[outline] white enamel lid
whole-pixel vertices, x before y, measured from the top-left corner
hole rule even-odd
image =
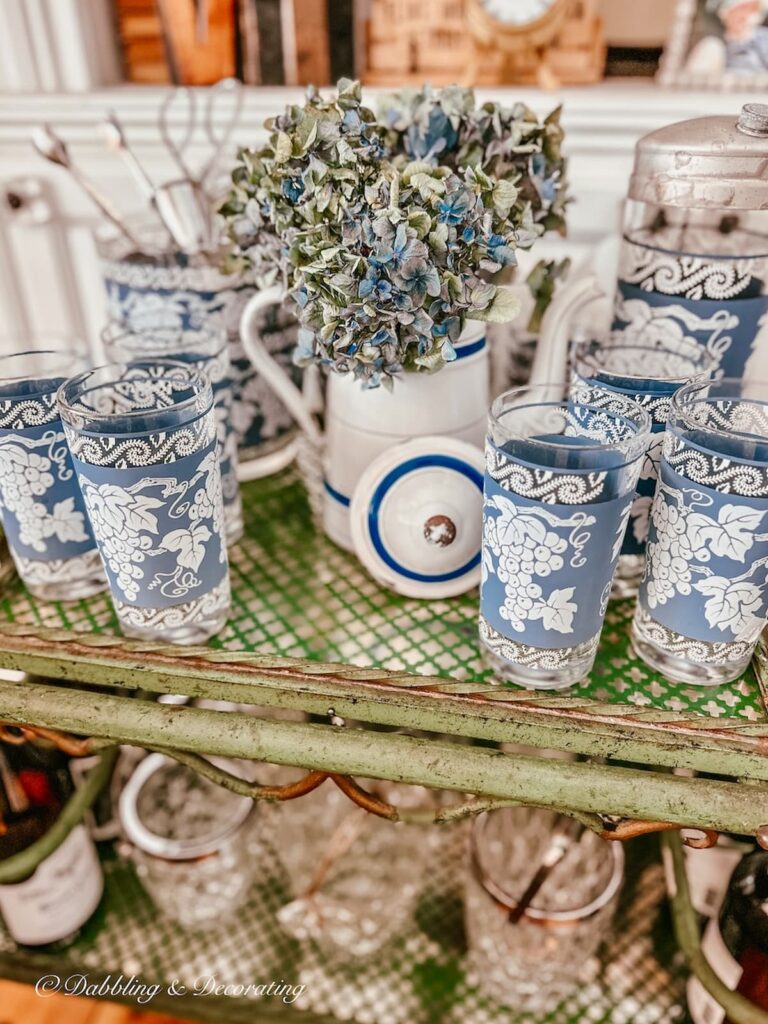
[[[386,450],[368,468],[355,487],[351,507],[351,529],[354,548],[364,566],[379,583],[405,596],[419,598],[446,598],[463,593],[478,585],[480,578],[484,457],[480,449],[468,443],[445,437],[429,436],[405,442]]]

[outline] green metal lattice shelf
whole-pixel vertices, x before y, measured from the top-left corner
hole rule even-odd
[[[290,473],[243,487],[247,534],[232,554],[234,607],[225,631],[207,647],[191,649],[121,639],[107,595],[68,604],[35,601],[17,580],[6,584],[0,596],[0,666],[44,677],[47,681],[0,681],[0,721],[57,729],[98,738],[180,751],[238,756],[332,773],[392,779],[496,799],[528,802],[593,816],[604,815],[755,834],[768,820],[768,724],[757,675],[751,670],[739,683],[712,689],[672,685],[638,661],[629,648],[630,604],[616,601],[609,609],[597,664],[589,680],[569,693],[538,694],[496,684],[481,661],[476,632],[476,593],[447,601],[421,602],[398,597],[376,586],[353,558],[335,547],[316,531],[300,482]],[[253,704],[264,710],[258,715],[226,715],[217,710],[159,705],[153,697],[164,692]],[[581,754],[580,763],[531,756],[503,746],[514,743]],[[277,709],[305,712],[321,719],[297,721],[274,716]],[[380,728],[337,727],[328,714],[350,721]],[[688,778],[658,769],[684,768],[702,774]]]

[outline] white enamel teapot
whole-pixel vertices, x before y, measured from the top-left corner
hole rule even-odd
[[[258,334],[259,315],[266,306],[285,301],[285,293],[279,285],[256,294],[245,307],[241,322],[241,343],[254,366],[283,401],[309,439],[323,448],[323,526],[330,538],[344,548],[353,549],[350,521],[350,511],[356,486],[370,464],[386,450],[402,442],[423,436],[438,436],[482,447],[490,398],[488,350],[484,323],[472,321],[455,344],[456,359],[435,374],[417,373],[402,374],[391,391],[383,387],[365,390],[352,375],[328,374],[324,412],[325,434],[321,430],[315,414],[318,402],[297,387],[267,351]]]

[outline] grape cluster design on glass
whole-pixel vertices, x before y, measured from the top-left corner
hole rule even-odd
[[[664,605],[678,595],[688,598],[694,591],[706,597],[704,613],[710,627],[732,633],[736,640],[751,642],[759,635],[764,624],[764,594],[768,578],[768,556],[748,563],[747,556],[755,543],[768,541],[768,533],[757,533],[768,515],[768,511],[735,502],[722,505],[714,516],[704,511],[712,506],[713,498],[697,488],[676,488],[660,481],[652,511],[651,538],[648,545],[644,585],[647,605],[652,610]],[[720,576],[707,565],[713,557],[728,559],[744,566],[744,572]]]

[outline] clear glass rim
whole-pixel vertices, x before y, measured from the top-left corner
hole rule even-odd
[[[612,861],[611,873],[605,888],[593,899],[579,907],[557,910],[550,910],[528,906],[523,913],[524,918],[540,924],[574,925],[594,915],[610,902],[620,889],[623,879],[625,856],[621,843],[616,841],[599,840],[605,844]],[[470,834],[470,858],[473,875],[485,891],[500,905],[510,911],[518,907],[518,898],[510,893],[493,879],[483,864],[480,848],[480,842],[490,817],[496,813],[514,812],[517,808],[513,807],[480,814],[472,823]]]
[[[57,402],[61,413],[66,422],[79,429],[82,420],[86,418],[90,424],[109,425],[117,418],[130,421],[161,413],[183,413],[189,411],[201,414],[199,407],[202,396],[207,409],[213,405],[213,396],[211,383],[205,375],[188,363],[151,357],[128,363],[124,362],[107,364],[85,371],[65,381],[57,391]],[[78,392],[78,396],[91,393],[118,383],[125,372],[136,369],[143,366],[154,366],[183,371],[195,393],[183,400],[164,409],[135,409],[117,414],[96,412],[79,406],[79,397],[71,397],[70,392],[85,384],[90,378],[94,379],[93,387]]]
[[[227,276],[220,270],[216,254],[199,253],[194,255],[186,254],[176,247],[160,221],[142,212],[127,215],[126,221],[140,244],[139,248],[110,224],[101,225],[94,234],[98,256],[101,261],[110,264],[127,264],[159,270],[188,270],[195,273],[202,270],[215,271],[225,281]]]
[[[686,429],[702,429],[702,424],[694,422],[690,419],[688,414],[691,409],[721,401],[743,402],[747,404],[762,405],[766,406],[766,416],[768,420],[768,380],[745,380],[741,378],[722,378],[718,380],[693,380],[676,391],[672,397],[670,411],[670,423],[674,428],[673,418],[678,418]],[[724,430],[720,427],[705,425],[706,433],[725,438],[733,436],[735,431]],[[717,392],[728,389],[722,393],[716,393],[711,399],[707,397],[695,398],[706,389],[713,389]],[[759,390],[759,396],[747,397],[739,393],[743,388]],[[748,435],[768,442],[768,432],[764,435]]]
[[[526,408],[568,408],[568,397],[541,399],[543,395],[558,393],[566,395],[575,389],[573,383],[553,382],[525,386],[508,390],[495,398],[491,405],[489,416],[490,423],[504,436],[505,441],[520,440],[543,449],[594,452],[615,451],[624,454],[631,454],[636,446],[640,451],[647,445],[652,425],[650,416],[633,398],[620,394],[612,394],[612,398],[625,405],[620,414],[613,410],[598,410],[604,413],[613,414],[616,418],[621,417],[636,426],[635,434],[617,441],[596,442],[592,439],[584,438],[584,443],[570,444],[561,444],[555,441],[544,441],[526,436],[518,431],[509,430],[502,421],[505,403],[509,399],[531,397],[530,401],[517,407],[520,412]]]
[[[668,349],[663,344],[602,341],[597,339],[578,343],[573,352],[573,365],[580,377],[585,377],[578,369],[580,363],[605,376],[633,382],[653,382],[684,385],[694,380],[709,379],[718,366],[717,361],[697,342],[680,339],[675,345],[680,347],[680,351]],[[607,369],[597,363],[595,351],[609,352],[614,350],[618,352],[637,351],[659,352],[683,358],[695,355],[704,360],[709,365],[686,374],[665,376],[661,374],[644,375]]]
[[[744,259],[768,259],[768,247],[756,252],[749,253],[744,256],[725,253],[709,253],[703,254],[690,248],[682,248],[671,254],[677,257],[691,257],[716,262],[738,261]],[[654,245],[638,237],[633,237],[632,231],[637,235],[649,231],[649,225],[622,230],[622,239],[635,246],[656,252],[660,252],[669,255],[669,250],[659,245]],[[717,228],[698,223],[689,225],[690,230],[710,232],[721,240],[723,236]],[[645,200],[628,197],[625,201],[628,207],[631,205],[646,206]],[[743,227],[740,233],[753,237],[761,237],[753,231]],[[677,223],[668,226],[677,231],[687,226]],[[699,213],[707,207],[695,207],[692,212]]]
[[[142,760],[129,779],[120,795],[119,804],[119,817],[127,839],[142,852],[161,859],[176,861],[191,860],[217,852],[224,843],[238,832],[255,808],[254,802],[248,797],[242,797],[230,821],[217,832],[200,839],[171,839],[150,830],[141,820],[138,810],[138,801],[143,788],[153,775],[164,768],[172,766],[185,767],[173,759],[158,753],[152,753]]]
[[[85,348],[81,347],[72,352],[65,352],[55,349],[31,349],[6,355],[0,355],[0,386],[7,386],[22,383],[33,379],[41,381],[50,380],[60,381],[62,377],[67,380],[72,377],[73,364],[85,362]],[[62,370],[58,373],[55,368],[41,373],[20,373],[7,376],[5,372],[7,364],[15,360],[23,360],[31,358],[50,357],[55,362],[60,361]],[[51,388],[39,393],[46,394],[55,392],[61,387],[60,383],[52,384]]]
[[[113,319],[100,331],[100,338],[107,354],[121,345],[124,340],[129,338],[146,339],[148,344],[146,351],[137,348],[136,360],[173,359],[174,351],[169,351],[165,354],[160,351],[167,345],[170,350],[174,349],[198,356],[202,359],[215,357],[228,348],[228,334],[222,315],[218,318],[214,317],[214,325],[188,330],[178,327],[138,330]],[[120,362],[135,361],[122,354]],[[159,343],[156,348],[150,343],[156,339]],[[217,326],[217,319],[221,319],[221,326]],[[174,340],[178,340],[178,345],[174,345]]]
[[[174,248],[173,243],[159,220],[144,212],[128,214],[126,220],[134,235],[141,244],[140,250],[118,230],[110,224],[101,224],[94,233],[97,251],[100,259],[112,262],[122,262],[133,256],[140,257],[136,262],[142,264],[172,265],[175,258],[182,254]]]

